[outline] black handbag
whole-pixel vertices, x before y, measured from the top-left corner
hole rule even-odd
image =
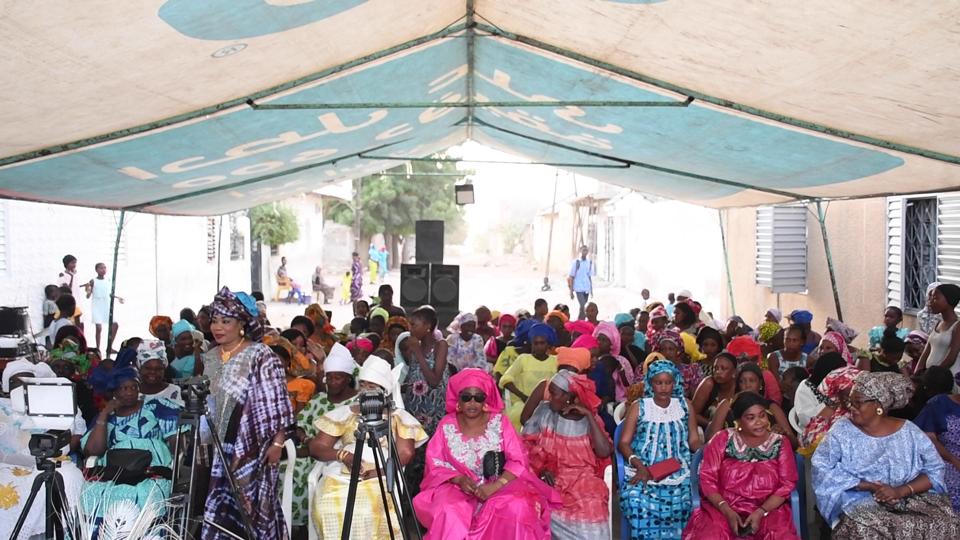
[[[152,455],[149,451],[140,449],[113,449],[106,452],[106,464],[101,467],[95,467],[87,473],[88,480],[95,481],[112,481],[118,484],[135,485],[148,478],[164,478],[168,480],[172,478],[172,470],[167,467],[151,467]]]
[[[505,463],[505,452],[501,452],[489,451],[484,454],[482,466],[484,479],[488,480],[499,477],[503,474]]]
[[[106,466],[129,472],[142,472],[151,466],[152,460],[152,455],[148,450],[138,449],[113,449],[106,452]]]

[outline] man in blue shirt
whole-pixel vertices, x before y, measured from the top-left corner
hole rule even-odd
[[[575,294],[579,305],[579,311],[577,319],[581,320],[585,319],[585,307],[592,292],[592,277],[596,274],[593,262],[587,258],[590,249],[585,245],[580,248],[580,257],[573,262],[567,279],[570,292],[570,298],[573,299]]]

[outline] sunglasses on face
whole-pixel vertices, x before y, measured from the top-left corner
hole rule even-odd
[[[487,396],[484,394],[461,394],[459,397],[461,402],[466,403],[470,402],[472,400],[476,402],[481,404],[485,402]]]

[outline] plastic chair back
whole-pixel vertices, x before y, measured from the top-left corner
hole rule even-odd
[[[620,451],[618,447],[623,427],[623,423],[619,423],[616,428],[613,440],[617,479],[616,487],[622,491],[622,487],[625,483],[625,474],[624,470],[625,466],[625,458]],[[630,527],[626,517],[621,509],[620,516],[620,520],[621,540],[630,540]],[[613,494],[611,491],[611,502],[613,498]],[[611,513],[611,521],[612,519],[612,511]]]

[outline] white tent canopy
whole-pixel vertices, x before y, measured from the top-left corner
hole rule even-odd
[[[51,0],[40,7],[26,0],[5,3],[0,23],[4,84],[0,89],[0,197],[162,213],[204,215],[234,211],[389,167],[401,159],[422,157],[469,139],[540,162],[551,163],[629,188],[718,208],[817,198],[841,198],[960,189],[960,33],[956,32],[960,3],[937,0],[918,6],[886,1],[805,2],[690,0],[420,0],[151,0],[128,2]]]

